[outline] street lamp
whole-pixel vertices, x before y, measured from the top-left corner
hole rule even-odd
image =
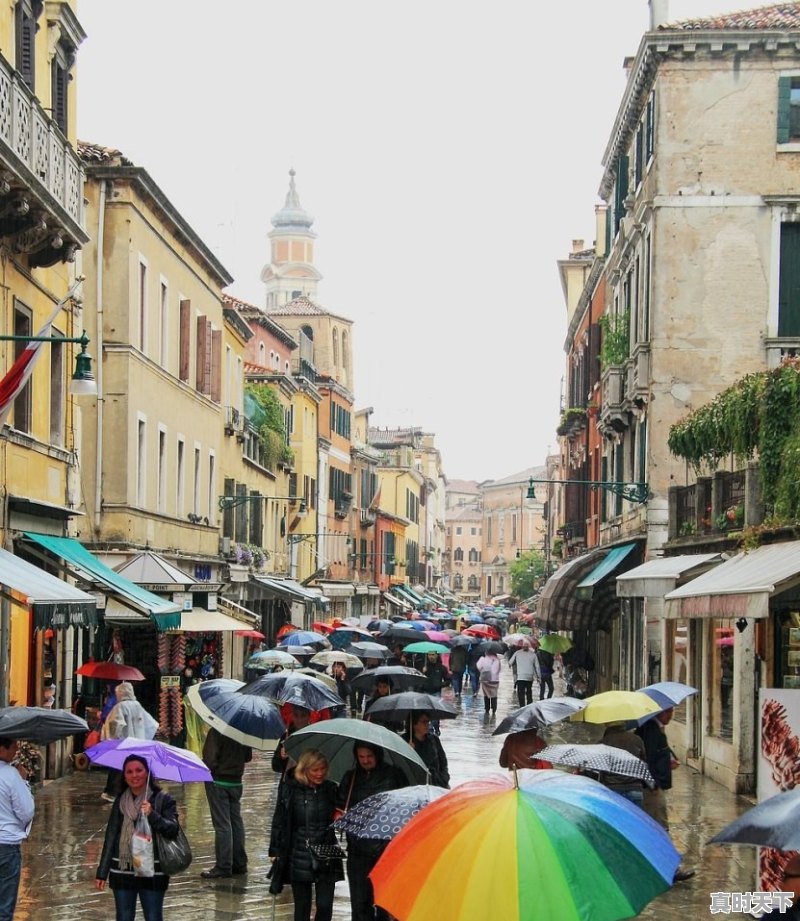
[[[628,483],[613,481],[576,480],[570,479],[564,480],[542,479],[530,477],[526,498],[535,499],[535,486],[539,484],[580,485],[593,489],[603,489],[632,503],[646,504],[652,496],[647,482]]]
[[[298,515],[305,515],[306,511],[306,504],[305,499],[297,496],[276,496],[257,494],[255,495],[221,496],[219,499],[218,506],[220,510],[225,510],[243,505],[248,502],[267,500],[286,500],[300,503],[298,511]]]

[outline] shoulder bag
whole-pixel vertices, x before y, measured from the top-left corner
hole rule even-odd
[[[160,869],[163,874],[171,876],[186,870],[191,864],[193,857],[188,838],[178,820],[178,835],[174,838],[168,838],[158,833],[154,835],[157,845]]]

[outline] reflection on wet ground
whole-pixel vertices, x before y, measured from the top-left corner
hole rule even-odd
[[[99,798],[106,778],[102,771],[75,772],[36,792],[37,815],[26,849],[16,921],[48,921],[52,918],[108,921],[114,917],[112,892],[96,892],[93,883],[110,806]],[[267,754],[257,753],[246,774],[243,807],[251,872],[245,877],[212,881],[200,880],[199,872],[213,865],[213,835],[202,784],[165,785],[178,801],[196,859],[189,871],[172,879],[165,903],[165,916],[171,921],[243,921],[293,918],[290,888],[273,901],[266,878],[269,829],[276,785]],[[710,891],[751,891],[754,886],[754,849],[704,845],[712,835],[751,804],[748,800],[731,795],[719,785],[684,766],[675,772],[675,786],[668,796],[673,839],[685,857],[684,864],[698,871],[690,882],[678,884],[646,908],[640,918],[674,921],[710,917]],[[442,721],[442,738],[450,763],[452,785],[500,771],[498,758],[503,738],[491,736],[497,721],[516,705],[512,700],[510,674],[504,671],[497,719],[485,718],[482,700],[466,694],[458,704],[461,714],[457,720]],[[337,884],[334,918],[341,921],[350,917],[347,883]],[[574,732],[591,733],[586,727],[577,726]],[[555,906],[551,918],[558,921],[558,910]]]

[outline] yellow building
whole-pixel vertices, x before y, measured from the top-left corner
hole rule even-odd
[[[83,212],[83,168],[75,150],[76,95],[75,56],[85,36],[71,2],[22,1],[5,3],[0,14],[0,261],[0,337],[42,335],[68,339],[79,337],[84,327],[79,300],[68,297],[76,279],[76,253],[87,240]],[[43,342],[29,379],[4,417],[0,443],[2,486],[0,529],[4,548],[12,547],[16,555],[39,563],[22,537],[26,529],[61,535],[68,533],[81,507],[79,458],[80,412],[67,391],[79,345]],[[35,620],[32,607],[5,599],[0,618],[1,657],[7,666],[0,677],[0,703],[37,704],[54,698],[58,707],[72,704],[75,632]],[[2,377],[29,342],[4,340],[0,342]],[[5,587],[25,591],[25,584],[13,585],[14,572],[10,572]],[[87,623],[83,616],[76,616],[76,623]]]

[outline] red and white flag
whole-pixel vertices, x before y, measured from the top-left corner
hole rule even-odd
[[[4,423],[17,397],[24,388],[30,377],[41,349],[46,343],[42,341],[32,341],[27,343],[25,348],[19,355],[10,369],[0,382],[0,427]],[[52,314],[37,335],[41,337],[51,336],[51,328],[62,308],[64,301],[60,301],[55,307]]]

